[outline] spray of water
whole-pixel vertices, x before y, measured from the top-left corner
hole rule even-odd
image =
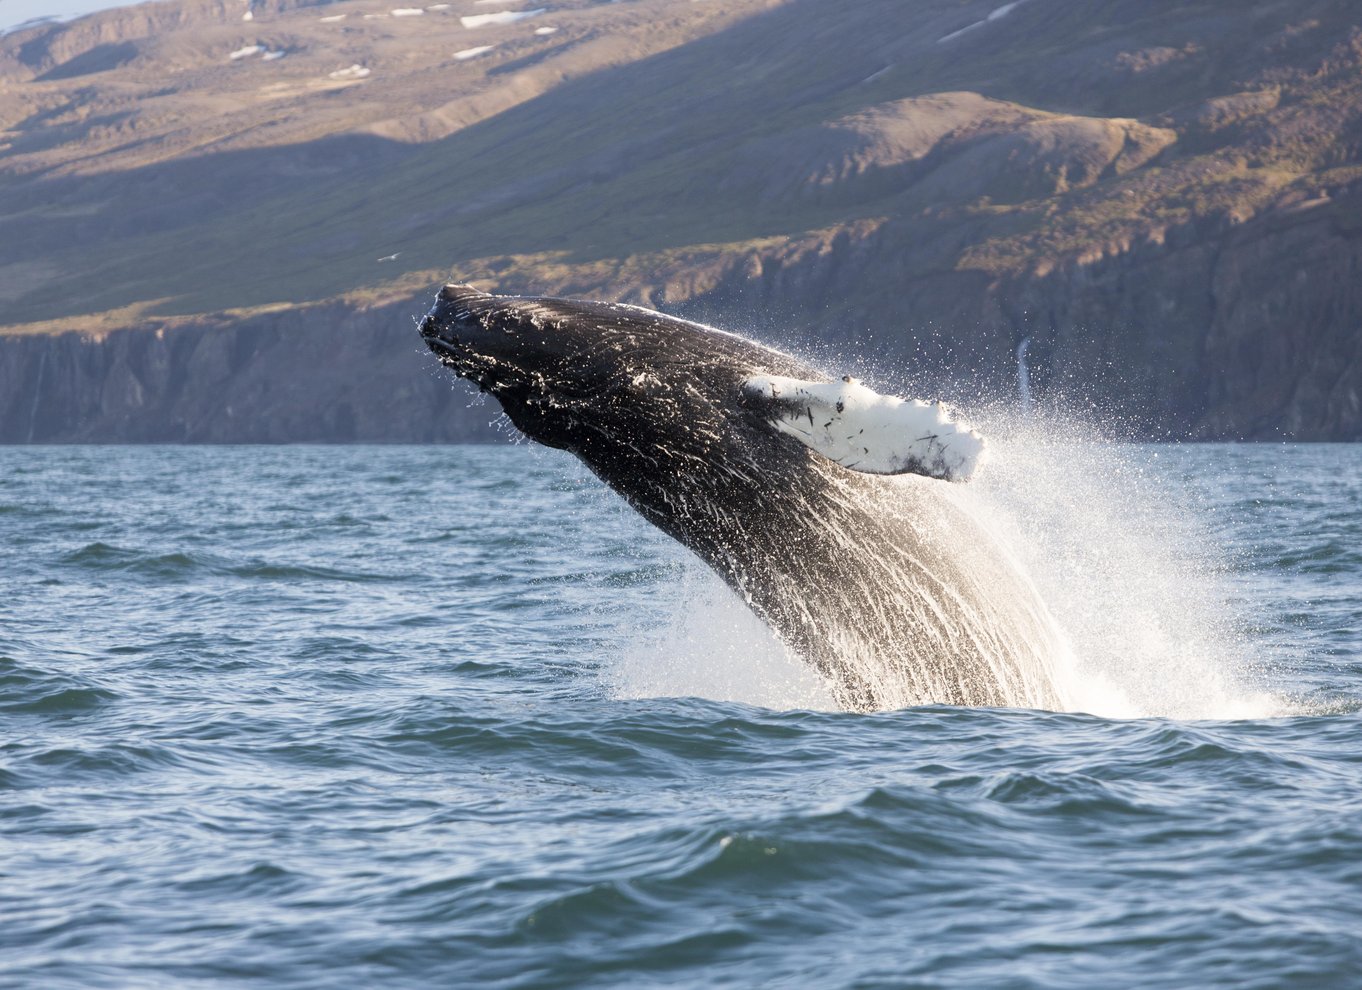
[[[720,701],[732,701],[776,709],[838,710],[829,685],[806,663],[792,654],[721,580],[697,561],[686,561],[663,609],[646,617],[637,613],[624,624],[624,638],[604,669],[610,694],[622,698],[673,697],[695,696]]]
[[[981,418],[993,446],[987,470],[970,486],[947,486],[951,501],[997,544],[1035,588],[1050,613],[1049,655],[1027,672],[1051,678],[1058,707],[1112,717],[1239,718],[1287,714],[1291,706],[1258,686],[1224,592],[1220,552],[1201,527],[1196,501],[1157,467],[1158,449],[1102,442],[1089,429],[1033,411],[1024,417],[1001,411]],[[690,567],[661,615],[631,631],[608,672],[613,692],[626,697],[691,695],[782,708],[835,708],[831,691],[811,669],[789,653],[720,581],[697,563]],[[849,651],[849,660],[873,669],[877,659]]]
[[[1033,406],[1033,398],[1030,386],[1030,375],[1027,357],[1032,338],[1026,337],[1018,344],[1016,352],[1019,400],[1023,413],[1029,412]]]
[[[1065,640],[1065,655],[1056,666],[1057,688],[1072,708],[1115,717],[1240,718],[1285,714],[1291,706],[1262,688],[1225,585],[1225,550],[1210,537],[1198,498],[1158,464],[1159,448],[1102,442],[1091,429],[1053,416],[1033,414],[1020,418],[1004,414],[985,417],[995,452],[988,474],[961,495],[1014,551],[1040,592]]]

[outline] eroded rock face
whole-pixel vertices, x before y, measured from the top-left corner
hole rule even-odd
[[[869,198],[912,186],[918,199],[946,202],[987,198],[995,202],[1018,202],[1090,186],[1107,173],[1122,174],[1142,166],[1177,140],[1177,132],[1123,118],[1102,118],[1050,113],[964,91],[887,102],[832,121],[748,142],[724,182],[730,188],[745,189],[765,201]]]
[[[680,309],[705,318],[762,312],[761,328],[777,332],[782,322],[804,320],[808,336],[829,341],[851,361],[865,353],[868,337],[883,366],[940,388],[947,397],[1018,394],[1016,346],[1027,338],[1031,390],[1039,399],[1104,419],[1118,433],[1167,439],[1362,440],[1362,182],[1321,201],[1281,205],[1240,226],[1213,219],[1185,226],[1158,242],[1130,245],[1085,263],[1070,262],[1045,272],[994,276],[960,270],[907,275],[895,261],[912,255],[910,228],[886,224],[861,237],[817,239],[738,269]],[[815,306],[827,297],[841,300],[836,306]]]
[[[404,302],[369,308],[323,305],[255,316],[164,321],[154,328],[115,331],[97,339],[76,333],[0,337],[0,443],[89,442],[192,442],[225,443],[328,442],[443,442],[493,439],[497,434],[488,424],[498,414],[465,386],[451,385],[416,344],[411,304]]]

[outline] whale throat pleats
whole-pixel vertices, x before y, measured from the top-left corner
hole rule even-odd
[[[795,437],[815,452],[851,470],[876,474],[913,473],[948,481],[968,481],[982,463],[987,445],[983,437],[942,404],[882,395],[851,377],[824,383],[774,376],[753,376],[743,384],[744,404],[764,411],[777,431]]]

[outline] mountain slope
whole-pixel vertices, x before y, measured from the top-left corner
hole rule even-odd
[[[639,301],[791,338],[816,338],[945,393],[1016,392],[1016,346],[1027,338],[1031,383],[1048,402],[1094,399],[1136,430],[1156,435],[1362,437],[1362,302],[1358,293],[1362,171],[1362,12],[1346,2],[1110,0],[1093,4],[870,0],[834,9],[813,1],[562,3],[523,19],[476,25],[503,7],[466,1],[401,16],[373,1],[266,3],[235,0],[169,0],[0,39],[0,319],[15,383],[0,394],[0,439],[117,436],[133,420],[101,408],[61,420],[34,411],[76,407],[32,384],[42,345],[16,340],[76,330],[111,340],[140,333],[247,336],[289,312],[298,339],[325,340],[330,325],[374,343],[391,332],[374,313],[418,312],[431,286],[453,276],[512,291],[569,292]],[[353,358],[350,430],[301,413],[326,396],[294,387],[292,405],[256,398],[247,415],[292,425],[240,433],[274,439],[416,437],[414,423],[459,415],[420,399],[385,425],[381,396],[365,397],[363,360]],[[156,421],[204,421],[160,404],[166,393],[142,382],[138,439],[156,438]],[[302,367],[243,345],[242,373],[298,376]],[[391,381],[416,373],[418,355],[360,347]],[[165,436],[229,439],[239,434],[181,430]],[[210,411],[222,384],[190,393]],[[63,387],[105,391],[97,361],[88,383]]]

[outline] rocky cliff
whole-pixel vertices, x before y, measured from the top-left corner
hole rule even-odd
[[[1362,439],[1362,9],[1341,0],[1112,0],[1076,6],[1064,0],[866,0],[834,10],[813,0],[562,2],[538,12],[462,3],[392,9],[372,1],[168,0],[0,38],[0,440],[448,440],[487,435],[488,407],[469,407],[422,358],[411,326],[437,284],[455,277],[506,291],[578,294],[642,302],[799,347],[889,381],[962,399],[1017,395],[1020,344],[1038,401],[1093,410],[1125,431],[1156,437]]]
[[[0,443],[88,442],[213,443],[341,442],[445,442],[486,440],[498,435],[491,423],[499,413],[433,367],[415,333],[410,304],[380,305],[328,303],[247,314],[237,313],[164,321],[94,336],[76,333],[0,337]]]

